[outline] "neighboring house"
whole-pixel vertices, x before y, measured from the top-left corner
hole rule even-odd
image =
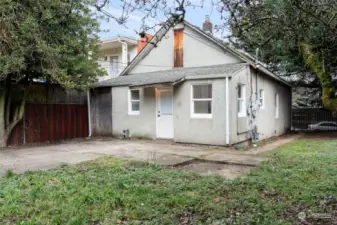
[[[137,40],[133,38],[125,37],[120,36],[102,40],[101,43],[100,55],[99,64],[107,71],[107,76],[101,78],[101,80],[104,80],[112,78],[118,77],[119,75],[133,58],[137,55]]]
[[[152,42],[157,44],[149,44],[139,53],[118,78],[100,82],[97,88],[91,91],[91,122],[93,134],[121,136],[128,130],[131,136],[154,139],[172,139],[177,142],[217,145],[230,145],[248,141],[254,139],[263,139],[283,134],[291,127],[291,86],[286,82],[266,69],[263,65],[256,65],[252,58],[234,49],[228,47],[212,36],[210,31],[203,31],[187,22],[173,27],[162,27],[153,38]]]
[[[145,38],[137,40],[138,39],[128,37],[118,36],[111,38],[102,40],[101,42],[100,57],[98,63],[107,71],[107,76],[102,77],[100,80],[104,80],[114,78],[119,76],[121,72],[125,69],[135,56],[145,47],[148,42]],[[152,35],[147,35],[148,40],[152,38]]]

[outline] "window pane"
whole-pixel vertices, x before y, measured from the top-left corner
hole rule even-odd
[[[163,115],[172,115],[172,104],[173,99],[172,92],[161,92],[160,95],[160,113]]]
[[[238,107],[238,113],[241,113],[242,111],[242,101],[240,100],[238,100],[238,105],[237,103]]]
[[[139,96],[139,90],[131,90],[131,100],[139,100],[140,99]]]
[[[242,86],[240,85],[238,85],[238,98],[242,98]]]
[[[134,111],[139,111],[140,107],[140,103],[138,102],[132,102],[131,105],[131,110]]]
[[[207,98],[212,98],[212,85],[210,84],[208,85],[194,85],[193,88],[193,97],[194,99]]]
[[[212,102],[210,101],[194,101],[194,113],[197,114],[211,114],[212,112]]]

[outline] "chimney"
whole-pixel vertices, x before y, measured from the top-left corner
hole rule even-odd
[[[137,49],[138,53],[151,41],[152,37],[153,36],[149,34],[145,34],[143,38],[142,36],[138,41],[137,45]]]
[[[205,20],[204,24],[203,22],[202,30],[207,33],[210,34],[212,34],[212,24],[210,20],[210,17],[207,15],[206,14]]]

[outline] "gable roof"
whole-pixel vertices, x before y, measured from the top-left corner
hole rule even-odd
[[[224,44],[222,41],[207,33],[202,30],[198,27],[193,25],[185,20],[184,25],[190,28],[200,34],[208,40],[219,46],[224,52],[228,52],[242,61],[242,62],[250,64],[253,68],[267,75],[281,83],[287,86],[292,87],[290,84],[275,74],[268,70],[265,66],[260,63],[256,65],[254,57],[248,54],[246,54],[234,48]],[[130,63],[122,72],[119,76],[124,76],[133,68],[137,65],[137,63],[147,56],[151,51],[162,39],[172,27],[166,23],[159,29],[159,30],[152,38],[150,43],[145,46],[142,50]]]
[[[131,86],[129,87],[162,84],[175,84],[185,80],[199,79],[221,78],[232,75],[248,65],[247,63],[233,63],[231,64],[227,64],[217,65],[198,67],[178,68],[174,68],[169,70],[164,70],[144,73],[132,74],[125,76],[121,76],[104,81],[99,84],[99,87],[104,87],[111,86],[109,87],[120,86]]]

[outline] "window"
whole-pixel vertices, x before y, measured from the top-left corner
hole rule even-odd
[[[279,118],[279,97],[277,93],[275,96],[275,118]]]
[[[108,59],[108,57],[106,56],[104,56],[104,61],[107,61]]]
[[[264,109],[265,105],[264,96],[264,90],[262,89],[260,89],[259,98],[260,108],[263,109]]]
[[[210,84],[205,84],[201,85],[192,85],[191,92],[191,117],[196,118],[212,118],[212,85]]]
[[[237,88],[238,103],[238,117],[245,117],[246,115],[246,89],[245,85],[239,84]]]
[[[130,90],[129,93],[129,107],[128,112],[129,110],[129,115],[139,115],[140,113],[140,90]]]
[[[129,52],[127,55],[127,62],[128,66],[131,61],[131,56]]]

